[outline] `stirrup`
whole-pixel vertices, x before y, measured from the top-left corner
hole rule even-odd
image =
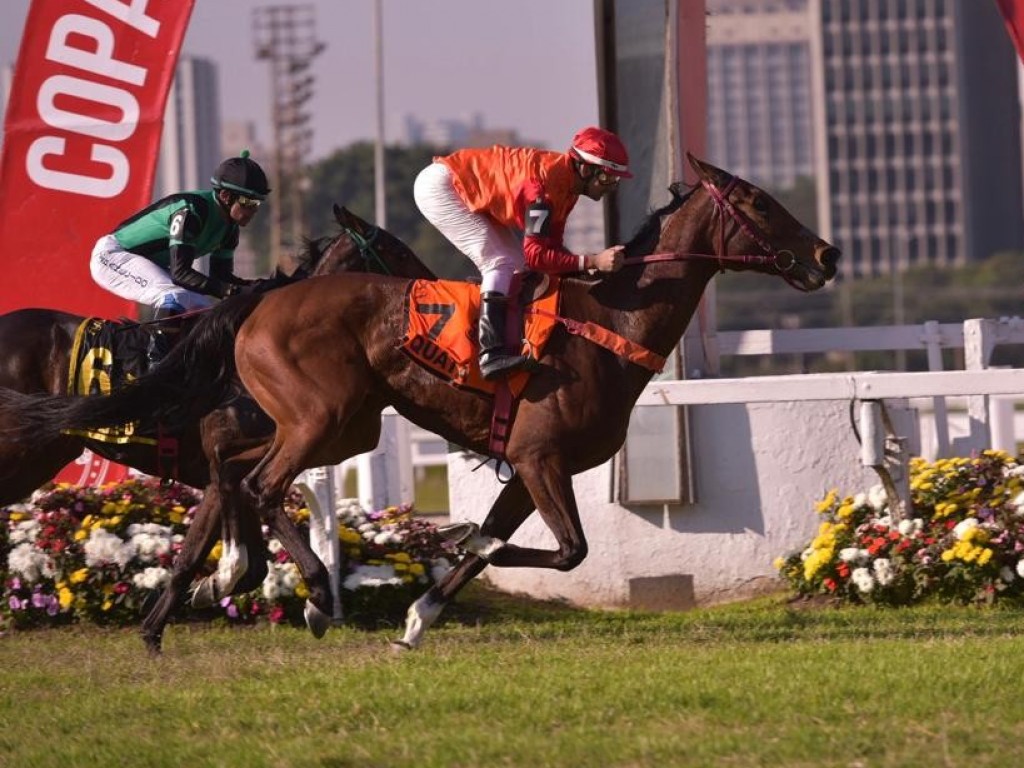
[[[500,353],[481,354],[480,367],[481,375],[486,380],[491,380],[502,377],[521,370],[530,371],[536,370],[538,365],[535,359],[529,356]]]

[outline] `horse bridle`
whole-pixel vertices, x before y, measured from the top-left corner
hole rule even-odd
[[[356,246],[362,259],[369,265],[375,266],[380,274],[389,275],[393,274],[373,245],[379,234],[380,228],[376,226],[372,226],[368,237],[364,237],[350,227],[343,227],[341,231],[349,237]]]
[[[777,270],[789,284],[801,290],[808,290],[793,280],[790,273],[796,265],[796,258],[792,251],[776,249],[768,239],[762,228],[729,201],[729,196],[738,184],[740,178],[733,175],[721,191],[713,182],[703,179],[701,183],[711,197],[720,220],[717,254],[671,252],[624,258],[624,264],[633,264],[696,259],[710,259],[718,262],[720,269],[725,270],[728,262],[757,265],[767,265]],[[726,253],[727,227],[729,218],[764,252],[760,254],[745,254],[731,255]]]

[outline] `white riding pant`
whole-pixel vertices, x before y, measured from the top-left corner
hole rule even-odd
[[[498,292],[507,295],[514,271],[524,269],[524,259],[520,240],[512,230],[500,225],[484,214],[471,211],[455,189],[450,169],[442,163],[433,163],[420,172],[414,183],[414,199],[423,216],[478,267],[482,278],[481,292]]]
[[[214,303],[212,298],[193,292],[174,284],[168,272],[147,258],[124,250],[114,235],[105,235],[96,242],[90,258],[90,272],[94,282],[119,297],[158,308],[165,303],[175,303],[187,310],[209,307]]]

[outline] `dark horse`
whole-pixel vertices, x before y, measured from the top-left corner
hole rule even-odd
[[[396,347],[403,333],[403,307],[408,281],[356,274],[300,283],[212,311],[159,369],[112,397],[54,401],[23,410],[25,435],[42,440],[59,427],[106,425],[113,416],[145,416],[172,402],[182,409],[215,407],[235,375],[277,426],[272,439],[215,456],[211,473],[220,480],[222,497],[238,505],[239,519],[273,518],[294,478],[305,468],[334,464],[373,447],[378,439],[382,409],[390,405],[410,420],[457,444],[487,454],[493,402],[491,397],[451,387],[425,371]],[[502,490],[481,527],[467,525],[459,541],[467,553],[447,576],[410,607],[401,647],[415,647],[446,603],[487,566],[574,569],[587,555],[587,546],[572,486],[571,477],[608,460],[622,446],[633,406],[653,371],[562,327],[556,328],[522,396],[505,452],[516,474]],[[672,203],[655,212],[626,249],[626,267],[598,281],[565,280],[560,312],[575,329],[581,322],[603,327],[648,356],[667,356],[679,341],[709,281],[719,269],[748,269],[778,275],[799,290],[816,291],[835,275],[840,252],[795,220],[777,201],[753,185],[690,157],[701,183],[684,196],[674,186]],[[555,550],[520,547],[506,542],[536,508],[558,542]],[[223,368],[220,362],[231,357],[233,345],[235,369]]]
[[[242,390],[238,389],[215,412],[180,423],[176,481],[208,490],[193,523],[183,562],[203,561],[215,542],[222,522],[216,484],[210,487],[210,453],[271,434],[274,425]],[[51,309],[23,309],[0,316],[0,385],[10,401],[14,393],[60,395],[66,391],[71,347],[83,317]],[[342,230],[337,236],[310,241],[295,273],[289,277],[279,276],[261,282],[261,291],[304,278],[342,272],[369,272],[415,278],[434,278],[433,274],[397,237],[366,222],[345,208],[334,206],[335,217]],[[44,443],[8,441],[1,438],[13,414],[0,405],[0,505],[16,502],[50,479],[85,449],[154,476],[165,474],[154,446],[133,444],[118,445],[64,434]],[[176,603],[169,601],[147,619],[146,630],[155,633],[157,646],[166,619]],[[263,580],[263,560],[258,558],[251,563],[246,581],[235,586],[240,591],[257,586]],[[231,537],[240,534],[233,525],[225,531],[225,551],[229,560],[239,552]],[[187,587],[197,569],[176,571],[176,580]],[[295,547],[296,533],[291,525],[279,533]],[[252,543],[262,541],[250,527],[246,529]],[[223,594],[210,594],[207,603]]]

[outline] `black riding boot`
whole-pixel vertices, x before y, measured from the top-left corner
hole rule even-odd
[[[150,338],[146,353],[147,363],[147,370],[154,368],[168,353],[175,343],[179,330],[174,323],[172,328],[170,323],[162,326],[151,326],[150,331]],[[165,320],[181,313],[179,309],[175,307],[161,306],[155,311],[153,321]]]
[[[510,353],[506,347],[505,338],[507,303],[507,297],[503,294],[496,292],[481,293],[481,300],[479,324],[479,338],[480,352],[479,361],[481,373],[484,379],[489,380],[504,376],[529,365],[531,358]]]

